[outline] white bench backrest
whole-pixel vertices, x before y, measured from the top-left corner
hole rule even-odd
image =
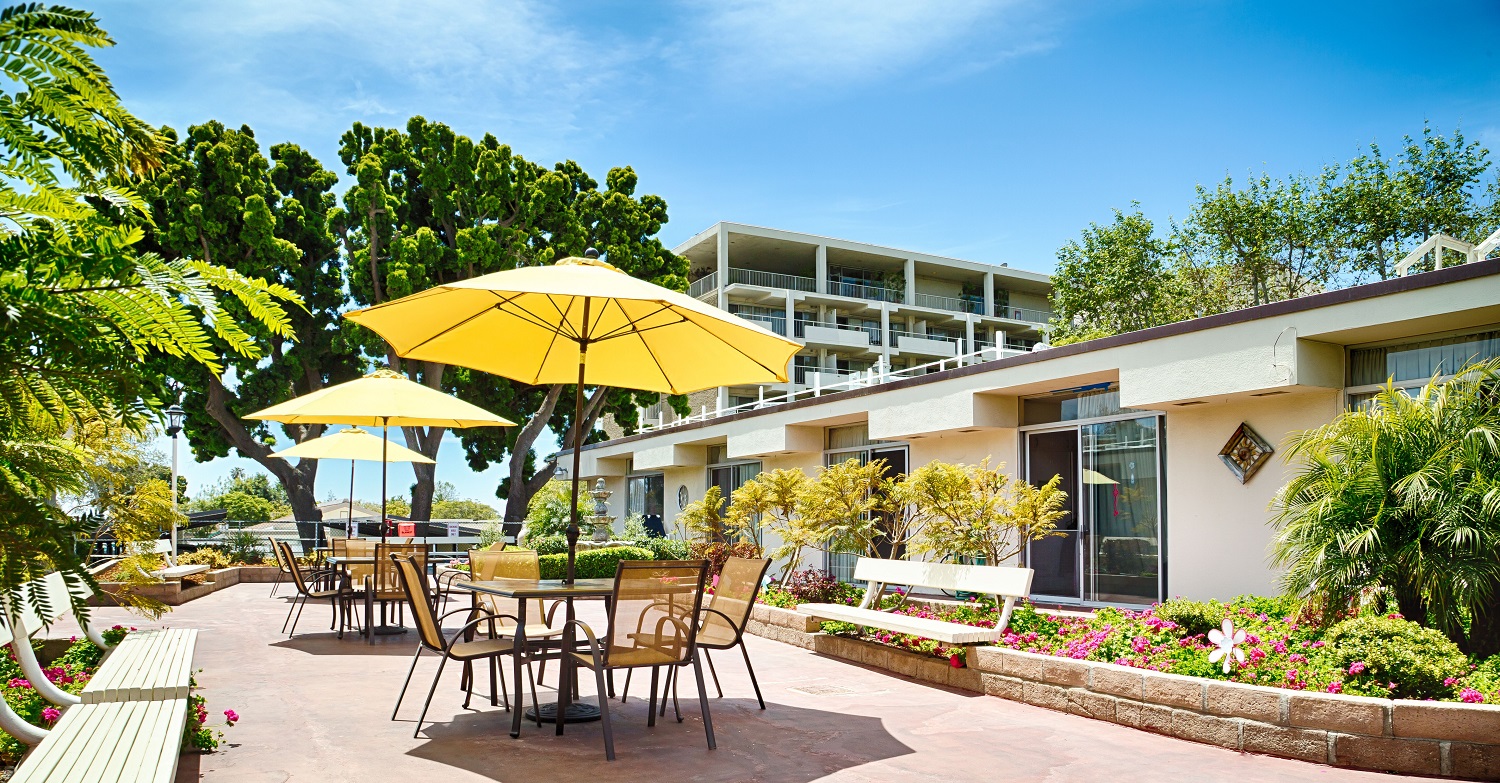
[[[1030,568],[949,564],[943,563],[893,560],[860,557],[853,572],[856,580],[917,587],[927,587],[950,591],[1025,598],[1029,593],[1034,572]]]
[[[21,588],[19,599],[21,603],[19,610],[21,623],[27,636],[71,613],[72,609],[68,586],[61,573],[52,571],[40,580],[36,580]],[[45,615],[31,599],[31,590],[34,585],[45,597],[47,608]],[[14,640],[14,633],[0,621],[0,646]],[[82,598],[87,599],[92,591],[81,585],[74,591]]]

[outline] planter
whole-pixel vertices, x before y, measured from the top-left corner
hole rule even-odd
[[[1076,660],[994,647],[980,647],[969,652],[967,668],[955,669],[938,659],[863,640],[820,633],[820,622],[791,610],[756,605],[746,628],[752,633],[853,662],[927,682],[977,692],[1228,749],[1376,771],[1482,780],[1500,780],[1500,705],[1380,699],[1291,690],[1169,674],[1111,664]]]
[[[137,595],[158,601],[169,606],[178,606],[193,600],[242,582],[257,582],[262,583],[274,581],[278,568],[274,566],[235,566],[203,573],[201,584],[180,580],[165,581],[160,583],[132,586],[117,582],[100,582],[100,591],[89,598],[88,604],[92,606],[116,606],[120,603],[113,598],[113,594],[128,587]]]

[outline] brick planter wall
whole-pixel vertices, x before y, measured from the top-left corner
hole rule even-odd
[[[748,628],[752,633],[928,682],[978,692],[1229,749],[1371,770],[1483,780],[1500,780],[1500,705],[1393,700],[1297,691],[1174,675],[1103,663],[1080,661],[993,647],[979,647],[968,658],[968,668],[954,669],[941,660],[851,638],[821,634],[818,621],[793,611],[757,605]]]
[[[242,582],[267,583],[274,581],[279,569],[275,566],[241,566],[210,571],[203,574],[203,584],[186,583],[182,580],[173,580],[160,583],[132,587],[133,593],[157,600],[169,606],[176,606]],[[105,582],[100,584],[101,592],[91,597],[88,602],[90,606],[113,606],[118,604],[109,594],[126,587],[124,583]]]

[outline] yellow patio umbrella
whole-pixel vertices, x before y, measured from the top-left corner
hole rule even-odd
[[[432,426],[454,428],[485,426],[514,426],[513,422],[469,403],[412,381],[388,369],[381,369],[355,380],[333,385],[245,416],[245,419],[274,421],[290,424],[336,424],[382,427],[381,448],[384,455],[389,446],[385,437],[388,426]],[[382,538],[385,539],[387,459],[380,458],[382,465],[382,499],[381,516]]]
[[[454,282],[347,314],[346,318],[378,332],[403,358],[466,366],[529,384],[576,384],[574,422],[581,422],[584,384],[681,394],[719,386],[786,382],[788,361],[802,346],[760,326],[685,295],[633,277],[604,262],[592,248],[581,258],[565,258],[550,266],[520,268]],[[577,504],[582,428],[575,426],[567,580],[572,582],[579,521]]]
[[[347,459],[351,461],[350,485],[348,508],[349,516],[345,536],[352,536],[354,528],[353,515],[353,497],[356,461],[371,461],[434,464],[435,460],[398,444],[391,444],[383,438],[378,438],[356,427],[351,427],[332,434],[310,440],[271,454],[281,459]]]

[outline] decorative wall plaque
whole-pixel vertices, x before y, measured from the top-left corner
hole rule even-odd
[[[680,485],[677,494],[677,501],[679,506],[679,510],[684,510],[689,503],[689,491],[685,485]]]
[[[1242,484],[1246,483],[1270,457],[1275,450],[1247,424],[1242,423],[1237,429],[1219,453],[1219,457]]]

